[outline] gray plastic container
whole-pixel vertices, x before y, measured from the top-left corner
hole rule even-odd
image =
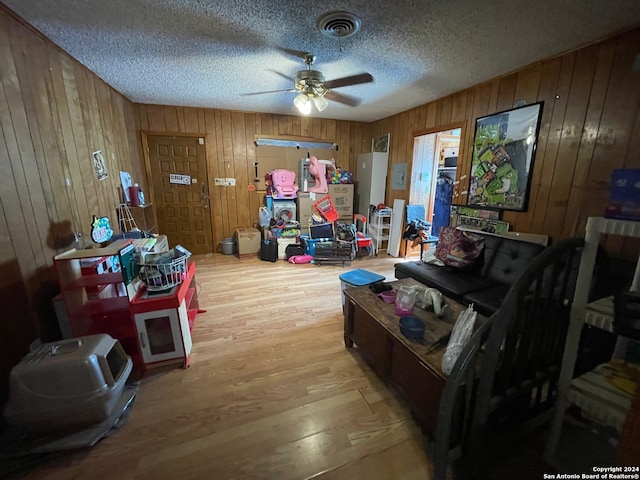
[[[132,369],[132,360],[124,351],[119,341],[106,334],[99,334],[43,344],[25,356],[12,370],[10,376],[10,395],[4,414],[7,423],[40,432],[77,428],[101,422],[108,418],[116,406],[123,392],[126,381]]]

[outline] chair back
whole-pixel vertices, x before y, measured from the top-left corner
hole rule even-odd
[[[426,221],[426,209],[424,205],[414,205],[410,204],[406,206],[407,223],[416,220],[422,221]]]
[[[446,383],[441,400],[433,456],[434,480],[445,480],[448,461],[465,456],[465,468],[476,470],[483,459],[482,447],[486,445],[487,426],[503,424],[504,420],[521,422],[537,415],[553,405],[568,325],[577,271],[584,239],[576,237],[562,240],[542,251],[531,263],[511,287],[498,311],[481,324],[461,353]]]

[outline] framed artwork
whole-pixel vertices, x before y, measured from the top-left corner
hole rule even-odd
[[[92,153],[93,163],[96,174],[98,180],[102,180],[108,177],[108,172],[106,168],[104,159],[102,155],[101,151],[96,151]]]
[[[388,153],[390,137],[390,133],[386,133],[388,134],[381,135],[372,139],[372,152],[377,152]]]
[[[526,211],[530,187],[531,177],[536,150],[537,140],[540,125],[543,102],[538,102],[476,119],[467,205],[477,207],[496,208],[504,210]]]

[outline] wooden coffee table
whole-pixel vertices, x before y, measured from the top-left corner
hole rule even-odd
[[[394,304],[385,304],[368,286],[345,289],[344,322],[344,340],[347,348],[351,348],[355,343],[375,372],[388,384],[398,389],[408,401],[415,417],[425,433],[434,440],[435,436],[440,399],[447,377],[442,373],[441,366],[442,359],[447,343],[445,342],[438,348],[429,350],[434,343],[449,334],[461,311],[465,310],[467,306],[446,298],[447,308],[443,317],[439,318],[432,312],[415,307],[413,315],[424,321],[426,325],[424,337],[421,341],[406,338],[399,330],[399,317],[395,312]],[[389,283],[397,290],[402,285],[423,285],[413,279],[407,278]]]

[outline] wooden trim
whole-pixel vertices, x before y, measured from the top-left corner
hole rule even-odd
[[[142,154],[143,158],[145,175],[147,188],[149,196],[148,201],[155,204],[155,197],[151,173],[151,168],[149,155],[148,136],[149,134],[143,131],[140,131],[141,136]]]
[[[208,133],[193,133],[173,132],[157,131],[141,130],[141,134],[142,133],[148,136],[153,136],[176,137],[207,137]]]
[[[254,140],[256,141],[259,139],[288,140],[286,141],[299,141],[308,142],[310,141],[320,143],[331,143],[339,147],[339,143],[335,140],[327,139],[320,139],[315,136],[299,136],[283,134],[284,135],[276,135],[254,134]]]
[[[462,129],[464,128],[466,121],[461,121],[439,126],[436,126],[412,132],[413,137],[421,136],[429,134],[438,133],[443,131],[452,130],[460,128],[461,130],[461,138],[462,136]]]

